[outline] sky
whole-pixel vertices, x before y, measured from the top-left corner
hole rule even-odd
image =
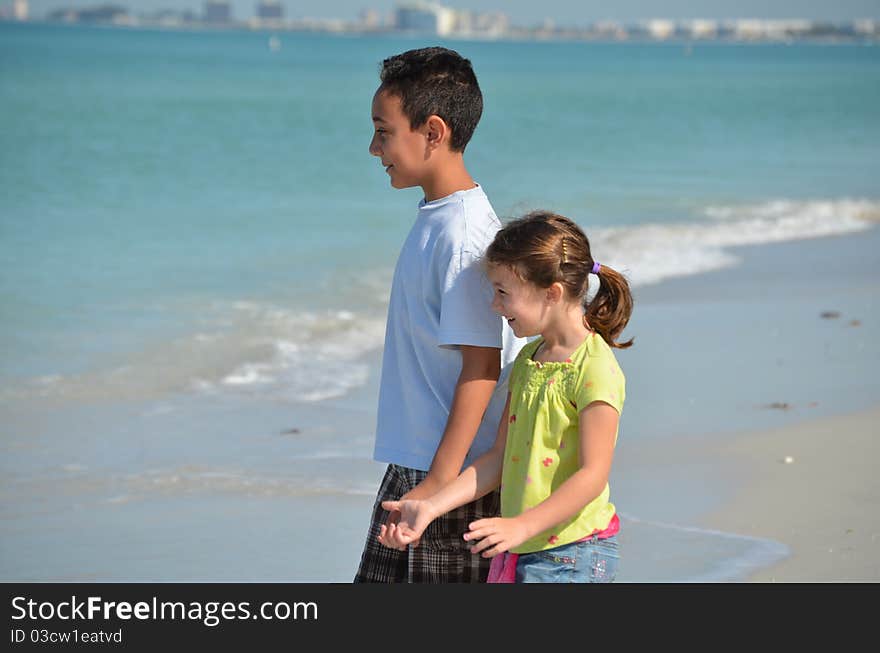
[[[862,18],[880,18],[880,0],[614,0],[540,0],[446,0],[440,3],[455,8],[483,12],[501,11],[507,14],[513,24],[525,26],[538,24],[549,18],[559,25],[579,25],[601,20],[614,20],[629,22],[652,18],[688,19],[695,18],[721,19],[730,18],[801,18],[836,22]],[[397,3],[393,0],[281,0],[288,18],[335,18],[354,20],[364,9],[375,9],[383,16],[390,14]],[[44,17],[51,10],[62,8],[78,8],[107,4],[120,5],[135,13],[162,9],[191,10],[198,14],[202,13],[205,0],[30,0],[31,15],[36,18]],[[257,0],[231,0],[235,19],[245,19],[254,16]],[[0,0],[1,5],[11,0]]]

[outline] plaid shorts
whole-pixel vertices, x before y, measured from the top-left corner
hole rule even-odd
[[[389,464],[377,494],[367,538],[354,583],[478,583],[486,581],[491,561],[469,551],[470,545],[461,538],[472,521],[487,517],[494,517],[500,515],[500,496],[497,490],[473,502],[456,509],[434,520],[425,530],[417,547],[410,546],[402,551],[383,546],[377,539],[381,525],[386,523],[389,513],[381,507],[381,501],[398,499],[424,479],[427,472]]]

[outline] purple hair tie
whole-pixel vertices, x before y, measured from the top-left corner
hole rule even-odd
[[[594,274],[598,275],[599,271],[601,267],[601,264],[597,262],[594,262],[591,272]]]

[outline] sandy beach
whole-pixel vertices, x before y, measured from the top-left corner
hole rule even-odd
[[[876,333],[880,231],[873,229],[860,234],[739,249],[740,265],[697,277],[671,281],[642,291],[634,328],[642,348],[634,347],[628,373],[631,428],[643,437],[622,440],[616,458],[619,471],[616,488],[621,511],[649,515],[657,522],[779,544],[768,549],[768,564],[737,574],[735,569],[707,579],[764,582],[880,581],[880,487],[875,468],[880,446],[877,440],[880,390],[875,372],[878,361]],[[709,552],[694,548],[675,563],[683,570]],[[642,560],[629,560],[640,569],[629,581],[653,580]],[[642,556],[650,548],[641,540],[631,547],[632,556]],[[655,331],[665,326],[676,334],[667,337]],[[640,429],[656,432],[656,436],[645,436]]]
[[[780,541],[790,549],[790,556],[779,562],[748,577],[755,582],[841,582],[880,581],[880,484],[877,478],[876,465],[880,448],[877,438],[880,406],[867,411],[831,418],[820,419],[788,427],[742,435],[711,452],[742,470],[744,483],[733,499],[725,503],[705,519],[705,526]]]

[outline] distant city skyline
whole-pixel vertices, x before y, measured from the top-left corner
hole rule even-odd
[[[775,0],[771,3],[761,0],[619,0],[611,6],[605,1],[544,0],[540,4],[529,0],[492,0],[484,1],[450,0],[439,4],[458,9],[470,9],[481,12],[503,12],[516,25],[534,25],[550,20],[558,24],[581,25],[601,20],[636,21],[654,18],[687,19],[697,18],[716,19],[752,18],[765,19],[800,18],[823,21],[843,21],[861,18],[880,18],[880,3],[876,0],[838,0],[832,3],[825,0]],[[288,18],[306,18],[355,20],[363,10],[373,9],[384,15],[390,14],[398,3],[394,0],[280,0]],[[136,13],[168,9],[201,13],[205,4],[204,0],[30,0],[30,16],[37,19],[56,9],[74,9],[116,3]],[[254,16],[258,0],[230,0],[234,18],[245,19]]]

